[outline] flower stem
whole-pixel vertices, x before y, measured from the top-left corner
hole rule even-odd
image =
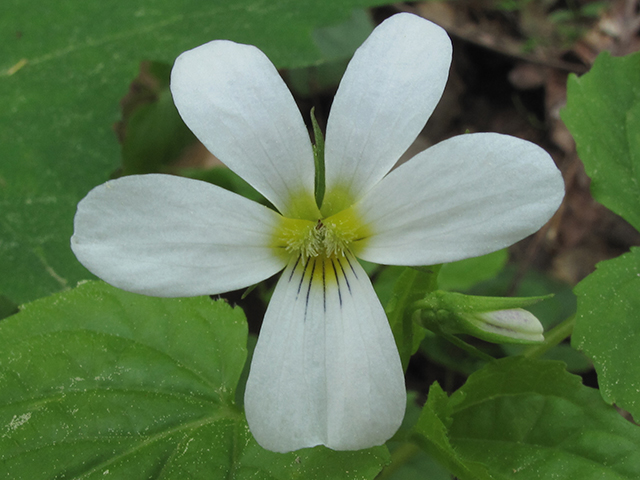
[[[444,338],[461,349],[479,359],[490,362],[496,359],[490,355],[471,345],[451,334],[443,333],[438,333]]]
[[[539,358],[552,348],[559,344],[572,334],[575,323],[575,313],[552,329],[545,335],[545,339],[542,343],[530,346],[523,351],[522,355],[528,358],[534,359]]]
[[[314,135],[314,142],[313,149],[315,164],[315,197],[318,208],[322,207],[325,191],[325,173],[324,150],[324,137],[315,116],[315,106],[311,110],[311,118]]]

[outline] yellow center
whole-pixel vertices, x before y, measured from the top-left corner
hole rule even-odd
[[[358,248],[365,240],[368,235],[366,229],[359,220],[351,207],[327,218],[314,220],[295,219],[282,217],[282,221],[274,233],[274,246],[282,249],[288,254],[295,257],[300,256],[305,260],[310,258],[319,257],[327,258],[342,257]]]

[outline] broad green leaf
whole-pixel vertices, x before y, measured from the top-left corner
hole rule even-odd
[[[119,103],[143,60],[153,60],[171,64],[179,53],[211,40],[221,38],[257,45],[281,68],[309,66],[323,59],[323,54],[313,35],[316,29],[346,21],[353,9],[386,3],[382,0],[328,0],[321,2],[293,0],[189,0],[185,2],[159,0],[150,4],[134,2],[3,0],[0,4],[0,106],[0,144],[2,148],[0,173],[0,291],[16,303],[22,303],[68,287],[89,275],[68,249],[76,203],[93,187],[106,181],[120,163],[119,147],[112,129],[119,116]]]
[[[609,403],[615,403],[633,414],[636,419],[640,418],[640,248],[632,248],[631,252],[614,259],[602,262],[597,265],[597,270],[582,281],[574,288],[578,298],[578,308],[572,341],[572,345],[583,352],[592,359],[598,374],[598,382],[602,396]]]
[[[562,362],[534,361],[518,357],[496,361],[470,376],[466,384],[452,395],[449,401],[451,423],[448,429],[449,440],[457,453],[467,461],[483,462],[495,479],[504,480],[516,478],[525,480],[554,479],[562,480],[629,479],[640,479],[640,428],[624,419],[614,408],[605,404],[596,390],[583,386],[580,377],[567,373]]]
[[[387,305],[393,295],[395,285],[402,274],[406,267],[398,266],[381,266],[379,267],[375,264],[369,264],[373,267],[374,266],[378,269],[367,273],[370,275],[377,272],[377,273],[372,280],[374,289],[382,304],[383,305]]]
[[[123,118],[117,128],[122,144],[122,175],[154,173],[172,173],[176,168],[171,168],[185,152],[186,148],[195,144],[197,140],[182,120],[175,106],[169,89],[171,65],[158,62],[143,62],[138,76],[132,83],[129,94],[123,99]]]
[[[233,402],[246,355],[247,325],[241,309],[204,297],[189,299],[159,299],[126,293],[99,282],[91,282],[24,306],[23,310],[0,324],[0,477],[15,480],[31,480],[43,478],[194,479],[228,478],[241,479],[328,479],[373,478],[389,457],[384,446],[359,452],[335,452],[319,447],[282,455],[264,450],[254,442],[240,409]]]
[[[354,10],[350,18],[341,24],[316,30],[312,36],[322,53],[325,61],[320,64],[302,68],[289,70],[286,74],[286,78],[293,91],[299,96],[309,98],[336,87],[342,77],[347,66],[348,60],[369,35],[372,31],[374,26],[369,13],[363,10]]]
[[[455,446],[450,443],[448,429],[451,422],[451,408],[446,394],[436,382],[430,388],[427,402],[423,408],[421,415],[415,428],[414,438],[418,444],[435,458],[453,474],[461,480],[492,480],[493,478],[481,462],[469,460],[460,455]]]
[[[369,12],[362,10],[354,10],[346,21],[339,24],[321,28],[314,31],[312,35],[315,43],[321,52],[325,61],[330,61],[343,60],[352,56],[353,54],[366,39],[373,30],[374,26]]]
[[[590,72],[578,78],[574,74],[569,78],[567,106],[562,113],[562,118],[575,138],[579,155],[591,180],[591,191],[596,200],[624,218],[636,228],[640,229],[640,142],[640,52],[624,57],[613,57],[607,52],[603,52],[597,58]]]
[[[579,351],[571,347],[570,343],[561,343],[548,351],[539,358],[547,360],[552,360],[561,361],[566,364],[566,368],[569,372],[579,374],[587,373],[593,369],[593,365],[589,358]]]
[[[447,290],[465,291],[477,284],[481,282],[489,280],[496,276],[506,265],[508,258],[508,251],[504,249],[483,256],[471,258],[443,265],[438,278],[438,285],[440,289]]]
[[[405,443],[392,451],[392,466],[394,461],[398,461],[398,466],[387,474],[383,471],[375,480],[452,480],[451,474],[422,449],[413,443]]]
[[[199,180],[214,184],[262,204],[269,205],[271,204],[257,191],[253,187],[231,170],[222,166],[206,169],[178,169],[180,175]]]
[[[0,294],[0,320],[14,314],[18,312],[18,306],[13,303],[13,302],[3,295]]]
[[[408,391],[407,396],[407,406],[405,416],[399,430],[387,444],[391,453],[391,463],[385,467],[376,480],[422,480],[426,478],[430,480],[451,480],[451,474],[439,464],[424,450],[417,446],[412,439],[413,429],[420,417],[422,409],[417,405],[417,392]]]
[[[604,52],[597,59],[591,71],[580,78],[571,77],[568,86],[568,105],[562,116],[576,140],[578,152],[591,179],[591,191],[597,200],[624,218],[640,230],[640,104],[640,52],[617,59]],[[638,292],[639,251],[634,251],[619,258],[599,264],[597,271],[581,282],[574,290],[579,297],[578,311],[572,345],[585,352],[594,362],[599,376],[600,391],[607,402],[615,402],[636,416],[640,415],[640,369],[638,365],[638,342],[634,341],[640,328]]]
[[[406,371],[410,358],[418,349],[426,331],[414,319],[415,308],[412,306],[415,302],[421,299],[427,294],[436,289],[437,285],[437,277],[440,266],[438,265],[419,270],[412,268],[405,268],[395,283],[391,297],[385,305],[385,309],[399,352],[403,367]]]

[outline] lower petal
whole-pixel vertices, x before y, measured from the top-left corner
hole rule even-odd
[[[250,428],[258,443],[269,450],[285,452],[322,444],[335,450],[357,450],[383,444],[396,432],[403,419],[406,401],[403,373],[397,349],[386,316],[367,276],[355,258],[349,256],[332,259],[314,258],[305,263],[300,260],[291,263],[280,278],[266,314],[253,358],[245,395],[245,409]]]
[[[72,249],[81,263],[97,276],[116,287],[137,293],[163,297],[191,296],[221,293],[249,286],[275,274],[286,266],[286,259],[271,245],[273,233],[281,218],[279,214],[263,206],[216,186],[204,182],[173,176],[156,174],[124,177],[96,187],[79,203],[74,223],[74,234],[71,240]]]

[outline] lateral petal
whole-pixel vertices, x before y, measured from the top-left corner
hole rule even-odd
[[[550,156],[541,148],[530,142],[510,136],[493,133],[478,133],[458,136],[440,143],[419,154],[390,173],[353,208],[369,233],[370,237],[354,243],[353,249],[359,257],[372,262],[396,265],[432,265],[481,255],[504,248],[533,233],[546,223],[558,208],[564,196],[564,184],[560,173]]]
[[[354,257],[341,257],[331,260],[319,257],[304,264],[300,261],[292,262],[285,270],[277,285],[266,314],[253,358],[245,395],[245,410],[250,428],[258,443],[269,450],[285,452],[322,444],[335,450],[356,450],[382,444],[393,435],[402,422],[406,400],[403,372],[396,346],[385,314],[366,274]]]
[[[171,91],[177,108],[186,124],[207,148],[223,162],[270,200],[282,214],[291,217],[299,216],[297,210],[308,208],[317,211],[314,198],[314,162],[312,149],[308,133],[294,99],[270,60],[256,47],[223,40],[216,40],[183,53],[177,58],[171,74]]]
[[[447,80],[452,51],[451,43],[445,31],[437,25],[412,14],[402,13],[393,16],[379,25],[354,55],[341,82],[332,105],[327,126],[325,149],[326,191],[323,212],[327,217],[349,206],[341,197],[347,195],[346,202],[357,200],[386,174],[417,137],[440,99]]]
[[[274,211],[221,188],[204,182],[167,175],[152,174],[126,177],[110,181],[94,189],[78,204],[71,247],[79,261],[93,273],[114,286],[132,292],[161,297],[179,297],[221,293],[245,287],[266,279],[285,267],[288,258],[271,246],[273,232],[281,217]]]

